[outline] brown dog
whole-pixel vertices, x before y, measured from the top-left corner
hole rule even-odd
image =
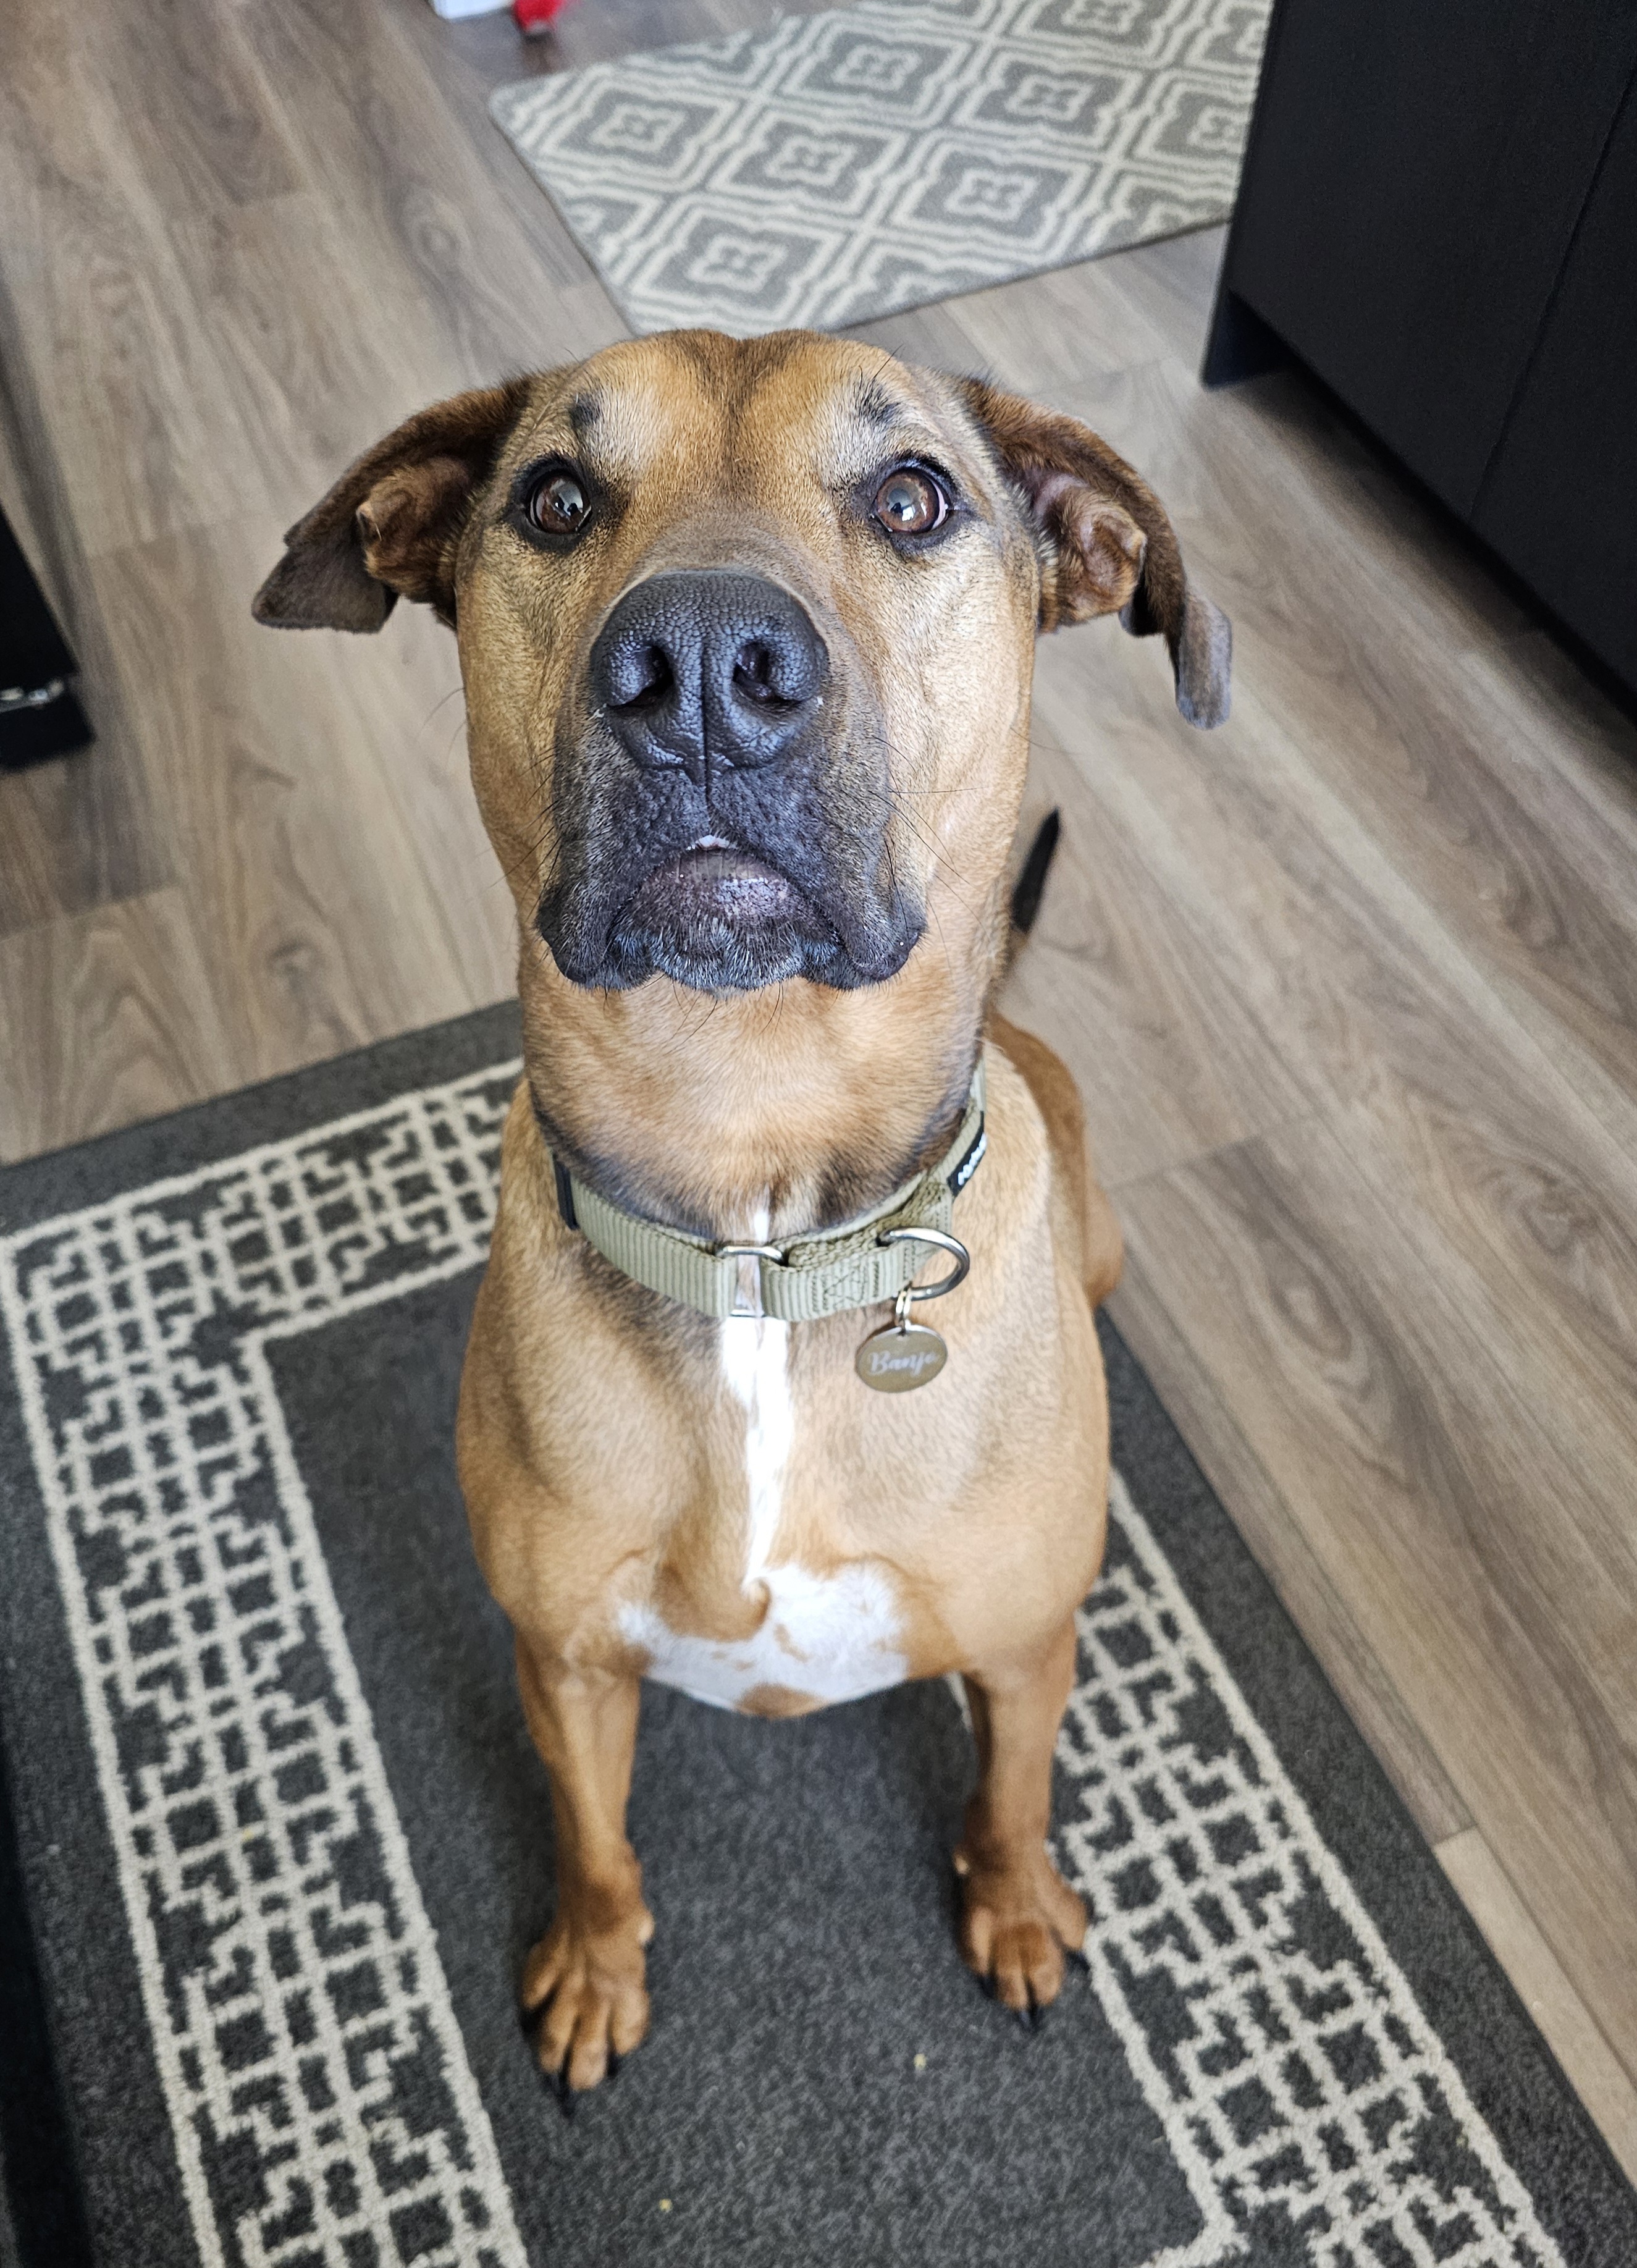
[[[644,2036],[649,1914],[623,1822],[643,1675],[768,1717],[958,1670],[970,1701],[980,1770],[958,1854],[965,1959],[1016,2010],[1053,1999],[1086,1918],[1046,1854],[1052,1750],[1075,1668],[1074,1611],[1098,1571],[1106,1513],[1108,1410],[1091,1310],[1119,1275],[1119,1233],[1088,1174],[1079,1101],[1061,1063],[991,1011],[1009,943],[1004,881],[1025,771],[1034,632],[1102,612],[1167,639],[1184,715],[1209,725],[1227,711],[1228,625],[1187,584],[1167,516],[1142,482],[1087,428],[974,381],[936,377],[855,344],[799,333],[745,342],[701,332],[645,340],[426,410],[374,447],[296,529],[255,609],[269,623],[377,629],[399,593],[430,603],[459,632],[476,793],[518,904],[526,1068],[505,1132],[499,1214],[462,1381],[459,1462],[481,1565],[516,1630],[524,1708],[553,1786],[558,1907],[522,1978],[543,2066],[583,2089]],[[910,1312],[917,1268],[956,1277],[938,1312],[950,1351]]]

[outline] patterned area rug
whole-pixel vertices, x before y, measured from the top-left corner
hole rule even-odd
[[[1618,2268],[1637,2257],[1637,2204],[1116,1336],[1107,1335],[1119,1476],[1108,1568],[1082,1616],[1080,1675],[1061,1742],[1055,1847],[1092,1908],[1088,1969],[1032,2035],[979,1994],[953,1949],[949,1853],[972,1765],[966,1731],[944,1686],[914,1687],[789,1724],[741,1721],[659,1688],[646,1692],[631,1815],[657,1919],[653,2036],[569,2123],[539,2080],[514,2016],[514,1979],[549,1909],[550,1804],[521,1721],[507,1631],[475,1572],[451,1465],[452,1395],[489,1223],[517,1023],[499,1010],[0,1176],[0,1688],[12,1800],[0,1874],[20,1888],[0,1940],[0,2131],[26,2268],[986,2268],[1019,2259],[1075,2268]]]
[[[765,30],[658,51],[499,90],[491,114],[549,194],[635,331],[703,325],[745,335],[785,328],[842,328],[909,307],[1225,218],[1232,207],[1270,0],[865,0],[852,9],[777,21]]]

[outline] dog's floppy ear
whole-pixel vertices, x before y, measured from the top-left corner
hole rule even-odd
[[[285,536],[286,552],[255,595],[253,618],[268,625],[373,631],[382,628],[399,594],[430,603],[446,622],[453,621],[453,573],[457,546],[474,491],[490,472],[501,445],[522,412],[529,395],[528,381],[518,379],[459,395],[416,414],[368,451]]]
[[[1126,629],[1138,637],[1163,631],[1174,666],[1178,708],[1189,723],[1208,729],[1229,716],[1231,632],[1228,619],[1203,595],[1189,589],[1175,534],[1159,500],[1132,468],[1086,425],[974,379],[959,380],[960,392],[1012,483],[1023,496],[1045,543],[1039,626],[1044,630],[1117,610]]]

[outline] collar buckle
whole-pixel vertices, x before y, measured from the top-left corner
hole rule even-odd
[[[761,1262],[769,1261],[783,1265],[788,1256],[782,1248],[766,1244],[727,1242],[712,1247],[714,1259],[737,1259],[738,1263],[729,1314],[731,1318],[763,1319],[767,1314],[762,1293]]]

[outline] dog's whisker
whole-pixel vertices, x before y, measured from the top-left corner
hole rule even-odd
[[[464,682],[458,679],[455,684],[432,705],[422,720],[417,733],[423,733],[429,727],[440,711],[452,700],[464,694]]]

